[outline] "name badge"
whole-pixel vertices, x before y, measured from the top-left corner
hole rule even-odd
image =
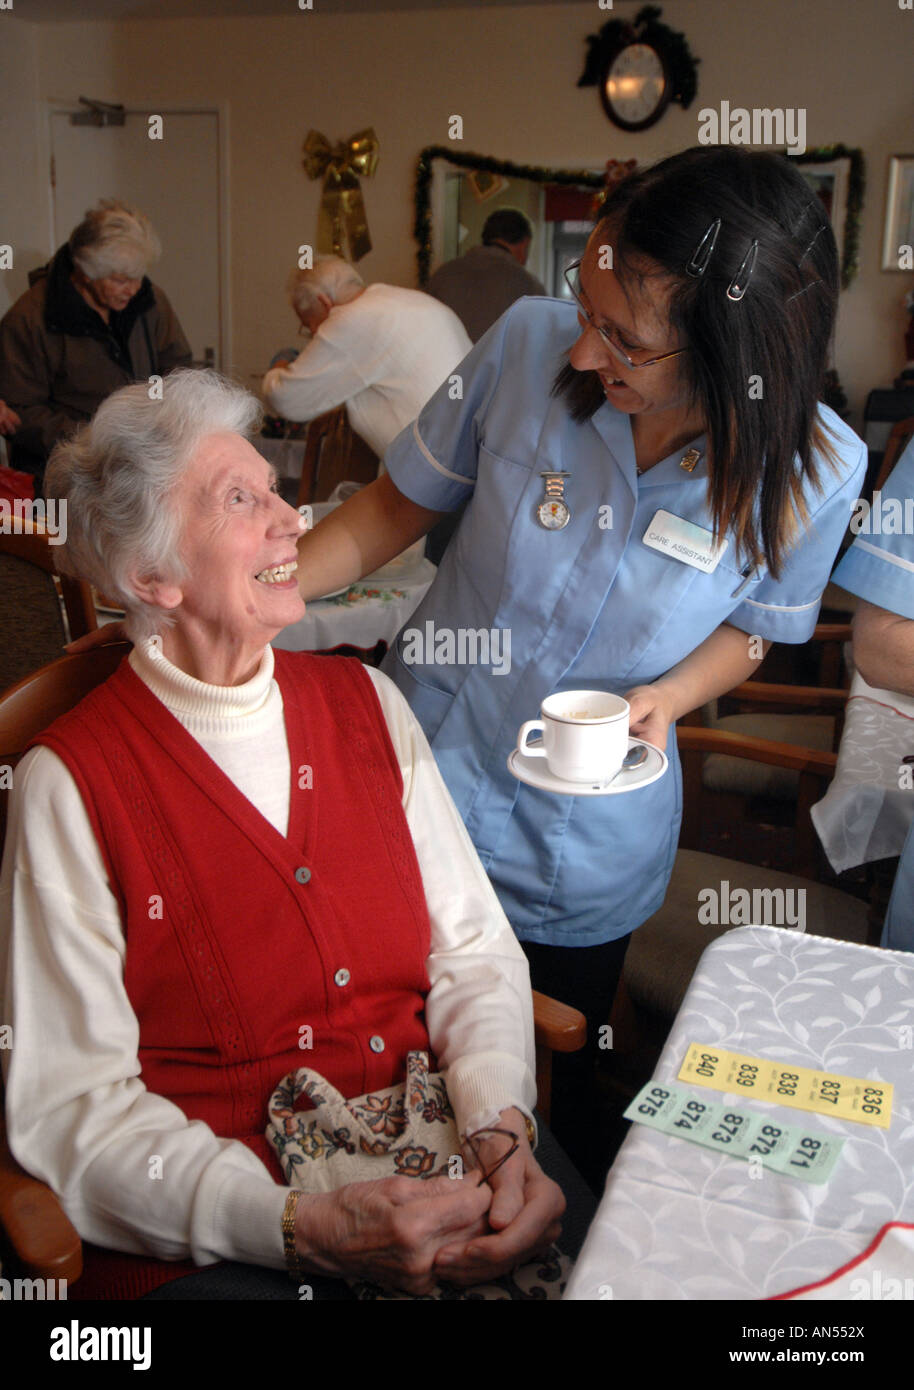
[[[715,570],[729,542],[726,537],[715,546],[711,531],[661,509],[655,513],[643,537],[644,544],[679,561],[708,573]]]

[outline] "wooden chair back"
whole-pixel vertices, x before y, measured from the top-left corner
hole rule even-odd
[[[66,655],[30,674],[0,695],[0,851],[5,834],[10,777],[6,770],[15,768],[30,741],[57,718],[71,709],[86,695],[110,676],[130,649],[130,643],[119,642],[95,647],[85,652]]]
[[[296,505],[300,506],[327,500],[340,482],[350,480],[362,483],[371,482],[378,476],[379,459],[364,441],[352,431],[345,408],[341,406],[311,421],[306,438],[302,472]]]
[[[891,430],[882,462],[880,466],[875,484],[876,491],[883,487],[901,455],[914,436],[914,416],[897,422]]]
[[[11,772],[22,756],[30,740],[112,674],[130,648],[123,642],[96,647],[83,653],[67,655],[29,675],[0,696],[0,854],[5,836]],[[0,1085],[0,1231],[13,1254],[16,1271],[32,1278],[64,1279],[73,1284],[82,1272],[81,1240],[51,1190],[22,1170],[9,1150],[5,1131],[2,1090]]]
[[[56,564],[57,547],[52,545],[44,528],[23,521],[21,534],[0,533],[0,691],[59,656],[65,643],[96,629],[97,622],[91,588],[88,584],[59,573]],[[66,624],[63,619],[57,585],[63,599]]]

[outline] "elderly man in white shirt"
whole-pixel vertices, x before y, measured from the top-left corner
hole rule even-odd
[[[470,340],[456,313],[425,293],[383,284],[366,285],[355,269],[341,257],[318,257],[313,269],[294,272],[289,284],[290,300],[303,326],[313,336],[295,361],[270,368],[263,381],[263,396],[270,410],[291,421],[307,421],[345,403],[351,426],[380,458],[398,433],[415,419],[424,405],[472,347]]]

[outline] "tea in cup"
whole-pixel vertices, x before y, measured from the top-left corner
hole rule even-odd
[[[606,782],[619,771],[628,750],[630,706],[623,697],[603,691],[573,690],[551,695],[541,703],[541,719],[526,721],[518,733],[518,750],[527,757],[545,757],[549,771],[562,780],[578,782]],[[542,730],[542,742],[531,746],[527,741],[531,733]]]

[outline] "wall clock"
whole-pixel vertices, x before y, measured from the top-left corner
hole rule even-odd
[[[632,24],[621,20],[609,21],[597,34],[588,37],[589,48],[584,72],[577,86],[598,85],[603,107],[609,119],[622,129],[633,132],[647,129],[659,120],[672,100],[687,108],[697,92],[696,64],[684,36],[659,23],[660,7],[648,5],[641,10]]]
[[[631,131],[646,129],[659,120],[671,99],[671,82],[661,53],[648,44],[638,41],[627,44],[618,54],[607,61],[600,87],[600,95],[606,113],[612,121],[623,129]]]

